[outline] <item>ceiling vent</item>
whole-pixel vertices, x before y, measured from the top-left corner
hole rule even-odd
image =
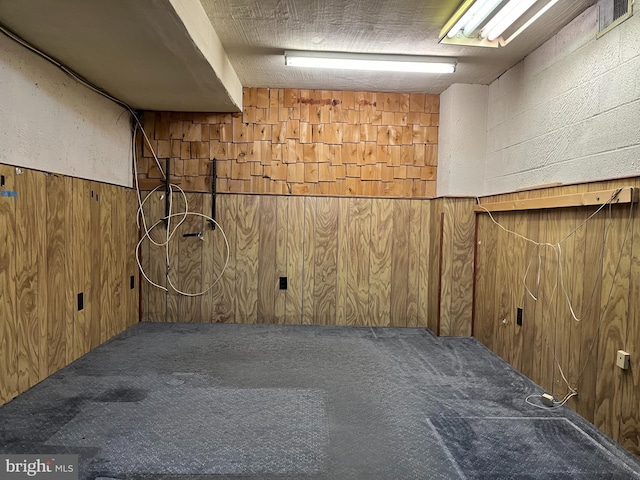
[[[612,29],[632,16],[633,10],[633,0],[599,0],[598,4],[599,8],[599,27],[597,35],[597,39]]]

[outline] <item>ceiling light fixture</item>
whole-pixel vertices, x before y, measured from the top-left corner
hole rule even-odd
[[[469,36],[493,11],[503,0],[477,0],[459,19],[448,32],[447,36],[452,39],[462,31],[465,36]]]
[[[506,46],[559,1],[555,0],[464,0],[442,29],[439,37],[440,43],[470,46],[476,46],[496,48]],[[508,37],[504,36],[506,31]]]
[[[550,8],[558,2],[558,0],[552,0],[548,3],[534,15],[525,23],[520,27],[508,38],[502,42],[503,45],[507,45],[541,16]]]
[[[285,65],[297,67],[324,68],[355,70],[432,73],[455,73],[457,59],[450,57],[372,54],[343,53],[308,51],[285,51]]]
[[[487,24],[480,32],[480,36],[485,37],[490,41],[495,40],[517,20],[530,8],[535,4],[537,0],[510,0]]]

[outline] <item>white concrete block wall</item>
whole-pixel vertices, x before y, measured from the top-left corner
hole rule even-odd
[[[485,158],[487,123],[487,109],[488,89],[487,85],[453,84],[440,95],[440,122],[438,143],[439,153],[437,175],[437,196],[481,195],[483,186],[482,181],[485,175]]]
[[[130,117],[122,108],[77,83],[55,67],[0,33],[0,163],[29,168],[124,186],[132,186],[131,137]]]
[[[640,12],[599,39],[595,39],[598,18],[597,5],[590,8],[556,35],[490,85],[489,90],[487,122],[487,143],[484,194],[508,192],[521,188],[558,182],[573,183],[640,175]]]

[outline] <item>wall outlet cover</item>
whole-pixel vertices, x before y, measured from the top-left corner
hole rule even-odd
[[[617,356],[616,365],[621,369],[625,370],[629,369],[630,365],[630,355],[629,353],[622,350],[617,351]]]

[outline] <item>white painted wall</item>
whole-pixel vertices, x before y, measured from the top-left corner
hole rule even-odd
[[[599,39],[595,39],[597,27],[597,5],[586,11],[556,35],[489,86],[487,152],[484,194],[507,192],[521,188],[558,182],[573,183],[640,175],[640,12]]]
[[[132,186],[131,136],[130,117],[123,109],[77,83],[55,67],[6,37],[0,33],[0,163],[29,168],[124,186]]]
[[[476,195],[483,195],[483,179],[485,175],[485,157],[487,130],[488,85],[453,84],[440,95],[439,153],[437,175],[437,196]]]

